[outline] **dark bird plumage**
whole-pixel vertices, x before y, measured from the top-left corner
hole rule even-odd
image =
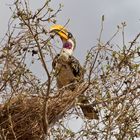
[[[54,69],[55,69],[55,73],[57,82],[57,86],[59,89],[63,87],[68,86],[69,89],[74,90],[75,86],[76,85],[71,85],[72,83],[74,84],[76,82],[82,82],[84,77],[84,73],[85,71],[82,67],[77,59],[73,56],[69,56],[69,59],[67,61],[63,59],[62,58],[59,53],[58,55],[56,55],[55,59],[54,59],[52,64]],[[81,94],[78,98],[79,105],[84,115],[87,119],[98,119],[97,111],[95,110],[93,105],[89,103],[89,102],[86,96],[82,95]]]
[[[72,55],[74,50],[76,46],[76,42],[72,34],[66,30],[63,26],[59,25],[53,25],[50,32],[53,33],[53,32],[58,35],[59,35],[61,39],[63,44],[63,48],[61,50],[60,54],[56,55],[52,63],[53,69],[55,70],[55,74],[57,83],[58,90],[59,89],[66,87],[70,89],[70,90],[74,90],[77,84],[84,81],[84,75],[85,71],[83,67],[82,67],[77,59]],[[93,105],[89,103],[88,98],[84,95],[80,95],[78,98],[79,105],[84,115],[87,119],[98,119],[97,111],[95,110]]]

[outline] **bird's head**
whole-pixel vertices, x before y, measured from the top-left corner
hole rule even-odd
[[[63,47],[60,54],[63,55],[70,56],[72,55],[74,50],[76,46],[76,42],[73,36],[64,26],[60,25],[53,25],[52,27],[51,25],[50,32],[51,34],[56,35],[54,34],[58,35],[61,39],[63,44]]]

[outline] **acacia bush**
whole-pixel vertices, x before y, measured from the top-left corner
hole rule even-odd
[[[52,39],[49,33],[49,25],[57,23],[56,17],[62,9],[62,5],[59,5],[58,10],[54,11],[50,6],[51,0],[46,1],[42,7],[34,11],[31,10],[29,2],[25,0],[16,0],[11,8],[12,14],[8,24],[8,30],[1,42],[0,47],[0,95],[1,99],[0,110],[0,138],[3,139],[54,139],[58,140],[81,139],[114,139],[118,140],[140,138],[140,78],[139,59],[140,55],[139,38],[140,34],[139,32],[130,43],[125,43],[124,29],[126,25],[124,21],[121,25],[117,26],[117,30],[109,40],[104,43],[102,39],[104,16],[102,16],[101,26],[101,30],[97,44],[89,50],[86,56],[84,64],[85,70],[85,78],[83,83],[75,83],[79,86],[73,92],[66,89],[57,90],[55,82],[55,77],[50,64],[58,51],[57,47],[52,43]],[[99,120],[89,120],[85,119],[78,106],[76,99],[80,94],[85,94],[98,112]],[[36,64],[34,63],[38,61],[39,67],[43,69],[46,76],[46,81],[42,82],[38,76],[27,66]],[[74,118],[82,120],[82,124],[76,133],[65,124]],[[121,45],[113,43],[116,37],[121,31],[123,40]]]

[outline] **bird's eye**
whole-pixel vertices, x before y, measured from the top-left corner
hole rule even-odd
[[[72,48],[72,43],[71,43],[67,41],[67,43],[66,41],[63,45],[63,48],[70,49]]]
[[[72,38],[73,36],[69,31],[68,34],[68,38]]]

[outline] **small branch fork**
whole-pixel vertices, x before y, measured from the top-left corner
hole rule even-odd
[[[50,91],[51,81],[51,77],[48,69],[44,59],[40,44],[39,45],[38,38],[37,39],[38,35],[37,30],[35,34],[34,31],[32,30],[34,30],[30,24],[30,19],[25,19],[22,14],[18,15],[20,16],[21,20],[28,29],[31,35],[35,42],[38,49],[40,58],[42,65],[44,68],[47,75],[48,79],[47,91],[44,99],[43,112],[43,114],[42,119],[44,132],[47,136],[48,130],[48,115],[47,117],[48,111],[47,107],[48,105],[48,100]],[[39,9],[35,16],[37,16],[44,8],[45,7],[48,5],[48,0],[40,10]],[[16,4],[16,8],[19,13],[20,11],[20,7],[19,9],[17,2]],[[33,18],[35,18],[34,16]]]

